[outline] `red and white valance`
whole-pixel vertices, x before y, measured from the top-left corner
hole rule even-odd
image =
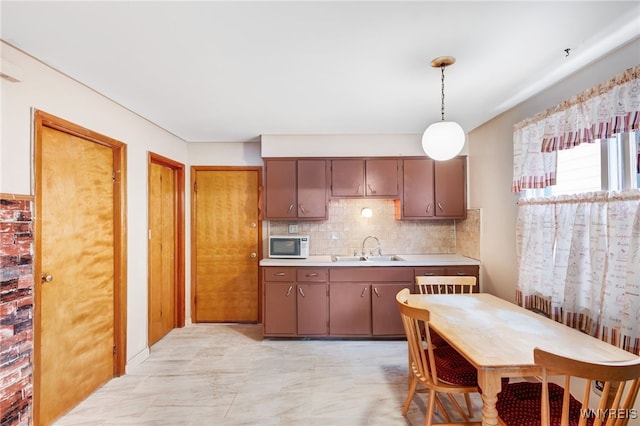
[[[640,130],[640,66],[631,68],[602,84],[577,95],[553,108],[540,113],[515,125],[513,138],[514,148],[513,180],[512,191],[518,192],[524,189],[542,188],[555,184],[556,164],[556,151],[575,147],[582,143],[592,143],[600,139],[613,137],[618,134]]]

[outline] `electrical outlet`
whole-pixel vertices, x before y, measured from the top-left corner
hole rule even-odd
[[[291,224],[288,226],[288,230],[289,234],[297,234],[298,232],[298,225],[296,224]]]
[[[596,395],[602,395],[602,391],[604,387],[604,383],[600,381],[596,380],[593,383],[593,390]]]

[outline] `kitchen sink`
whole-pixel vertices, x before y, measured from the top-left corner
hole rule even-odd
[[[396,255],[369,255],[365,256],[332,256],[332,262],[355,262],[378,261],[401,261],[405,260]]]

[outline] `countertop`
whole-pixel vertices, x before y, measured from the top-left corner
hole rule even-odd
[[[306,259],[275,259],[265,258],[260,261],[260,266],[281,266],[304,267],[308,266],[321,267],[360,267],[393,266],[399,267],[410,266],[439,266],[480,265],[480,261],[476,259],[454,254],[408,255],[396,255],[404,260],[384,261],[368,261],[333,262],[330,255],[320,256],[311,256]]]

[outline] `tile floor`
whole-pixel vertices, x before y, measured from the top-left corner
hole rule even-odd
[[[56,422],[55,426],[78,425],[321,425],[351,426],[378,425],[424,425],[425,394],[416,395],[406,418],[401,415],[401,408],[406,396],[406,341],[334,340],[282,340],[262,339],[262,325],[205,325],[197,324],[174,330],[151,348],[150,357],[139,365],[131,367],[126,375],[113,379]],[[477,394],[473,396],[476,419],[480,416],[481,402]]]

